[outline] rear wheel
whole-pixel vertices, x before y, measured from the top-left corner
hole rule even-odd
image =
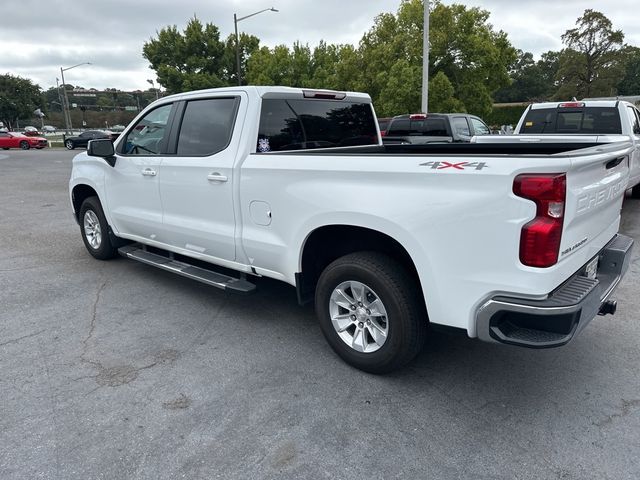
[[[117,250],[112,243],[108,233],[108,225],[98,198],[94,196],[86,199],[82,204],[79,215],[80,225],[83,241],[87,249],[92,256],[101,260],[106,260],[116,256]]]
[[[65,143],[65,147],[70,150],[73,150],[75,147],[74,142],[70,140],[66,140]]]
[[[631,194],[632,198],[640,198],[640,184],[633,187],[632,190]]]
[[[349,364],[362,370],[373,373],[389,372],[406,364],[418,354],[426,337],[427,317],[417,282],[407,269],[389,257],[375,252],[358,252],[341,257],[329,265],[320,276],[316,291],[316,311],[323,334],[334,351]]]
[[[21,141],[20,144],[20,148],[24,150],[29,150],[30,146],[28,142],[26,141]]]

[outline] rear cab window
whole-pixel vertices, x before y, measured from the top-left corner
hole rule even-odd
[[[521,133],[538,134],[618,134],[622,133],[618,109],[614,107],[579,107],[577,108],[553,108],[531,109],[527,114],[521,128]]]
[[[387,133],[388,136],[448,136],[447,121],[443,118],[427,118],[423,119],[410,119],[406,118],[394,119],[389,126]]]
[[[256,151],[262,153],[277,151],[299,150],[366,145],[378,145],[377,124],[370,103],[338,100],[264,98],[262,104]]]

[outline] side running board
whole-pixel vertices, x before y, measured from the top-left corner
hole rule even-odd
[[[117,252],[124,257],[144,263],[221,289],[232,292],[242,294],[246,294],[253,293],[257,287],[252,283],[243,278],[236,278],[204,268],[199,267],[158,254],[148,251],[140,244],[131,244],[119,248]]]

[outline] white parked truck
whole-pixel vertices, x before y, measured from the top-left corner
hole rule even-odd
[[[430,324],[453,328],[485,341],[537,348],[565,345],[597,315],[616,311],[610,296],[628,267],[633,240],[618,233],[621,204],[628,179],[631,142],[602,145],[383,145],[368,94],[274,87],[233,87],[180,94],[162,98],[143,110],[116,141],[91,140],[87,152],[75,156],[69,185],[72,208],[88,252],[96,258],[128,257],[235,293],[252,293],[255,277],[265,276],[295,285],[300,303],[314,302],[319,322],[329,345],[349,364],[370,372],[387,372],[408,362],[419,352]]]
[[[504,136],[474,136],[471,142],[482,143],[570,143],[601,144],[625,141],[632,142],[634,149],[629,158],[630,172],[627,188],[632,190],[633,198],[640,198],[640,112],[636,106],[626,101],[608,100],[588,100],[580,101],[533,103],[526,108],[514,131],[514,135]]]

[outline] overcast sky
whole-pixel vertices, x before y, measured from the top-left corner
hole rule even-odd
[[[259,37],[263,45],[292,44],[297,40],[313,47],[322,39],[330,43],[350,43],[356,45],[364,33],[372,27],[375,16],[383,12],[396,12],[401,0],[183,0],[166,2],[159,0],[118,0],[98,1],[76,0],[0,0],[3,9],[0,24],[2,51],[0,58],[0,73],[9,73],[31,79],[45,89],[55,85],[61,66],[67,67],[83,62],[93,63],[65,72],[66,83],[101,89],[109,87],[125,90],[148,89],[147,79],[156,79],[142,55],[143,44],[164,26],[176,24],[181,30],[194,14],[204,22],[212,22],[220,28],[223,39],[233,32],[233,13],[240,17],[272,6],[280,12],[266,12],[239,23],[239,29]],[[602,11],[613,23],[614,28],[624,30],[626,43],[640,47],[640,23],[638,19],[638,0],[611,0],[598,2],[587,0],[530,0],[526,2],[514,2],[510,0],[467,0],[464,5],[481,7],[492,13],[489,20],[497,30],[506,30],[514,47],[533,52],[537,56],[544,51],[562,49],[560,37],[567,29],[574,27],[576,19],[588,8]],[[463,3],[444,0],[446,4]]]

